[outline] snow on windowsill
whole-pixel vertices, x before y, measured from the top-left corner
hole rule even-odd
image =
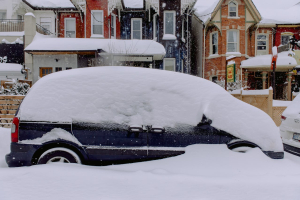
[[[176,40],[176,36],[172,34],[164,34],[162,40]]]
[[[226,56],[234,55],[237,56],[241,56],[241,53],[239,52],[226,52]]]
[[[240,17],[229,17],[228,15],[228,19],[240,19]]]
[[[104,38],[104,35],[102,35],[92,34],[90,38]]]
[[[221,56],[218,54],[210,54],[208,58],[215,58]]]

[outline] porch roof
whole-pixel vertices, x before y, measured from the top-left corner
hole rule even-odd
[[[271,69],[272,55],[260,55],[262,56],[258,56],[251,58],[250,58],[247,60],[242,61],[241,66],[241,67],[250,71],[263,71],[261,70],[267,71],[271,71]],[[288,56],[291,52],[283,52],[278,54],[278,57],[276,65],[276,71],[287,71],[293,69],[296,65],[297,67],[297,63],[294,57]]]
[[[153,56],[153,60],[162,60],[166,53],[164,46],[152,40],[128,40],[106,39],[77,38],[37,38],[39,39],[34,39],[32,43],[25,48],[25,52],[35,54],[55,54],[56,52],[62,54],[74,53],[79,54],[85,52],[95,52],[99,49],[103,52],[108,54],[128,56]]]

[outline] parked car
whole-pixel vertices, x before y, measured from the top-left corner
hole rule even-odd
[[[280,131],[284,146],[284,150],[290,153],[300,156],[300,95],[297,95],[295,98],[282,114],[281,119]]]
[[[11,138],[11,152],[6,157],[6,162],[10,167],[59,162],[91,164],[107,161],[137,161],[169,157],[184,154],[186,146],[194,144],[227,144],[229,149],[235,149],[243,147],[259,147],[268,156],[272,158],[284,158],[283,145],[277,127],[271,118],[264,112],[233,97],[221,87],[216,84],[198,77],[175,72],[133,67],[91,67],[57,72],[41,78],[30,90],[21,104],[13,120]]]

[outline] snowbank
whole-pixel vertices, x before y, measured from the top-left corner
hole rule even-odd
[[[291,103],[285,110],[282,114],[284,116],[294,118],[300,118],[300,95],[297,95]]]
[[[70,0],[27,0],[28,3],[35,7],[44,8],[75,8],[73,4],[72,4]]]
[[[262,111],[233,97],[221,87],[209,81],[196,77],[184,74],[159,70],[130,67],[91,67],[93,68],[76,69],[50,74],[41,79],[33,86],[21,105],[18,115],[22,120],[70,122],[77,121],[97,123],[102,122],[111,122],[131,125],[135,124],[148,125],[169,126],[173,127],[179,124],[197,125],[204,114],[213,121],[212,125],[217,128],[228,132],[237,137],[254,142],[265,150],[282,151],[282,145],[278,130],[272,119]]]
[[[0,127],[0,168],[7,167],[7,165],[5,159],[5,155],[9,153],[10,151],[10,144],[11,140],[10,129],[6,128],[5,128]],[[1,185],[0,187],[1,189]]]

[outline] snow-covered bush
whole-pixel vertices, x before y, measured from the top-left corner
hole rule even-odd
[[[26,95],[28,92],[30,88],[30,85],[26,83],[15,82],[12,86],[11,88],[4,88],[2,85],[0,92],[0,94],[9,95]]]

